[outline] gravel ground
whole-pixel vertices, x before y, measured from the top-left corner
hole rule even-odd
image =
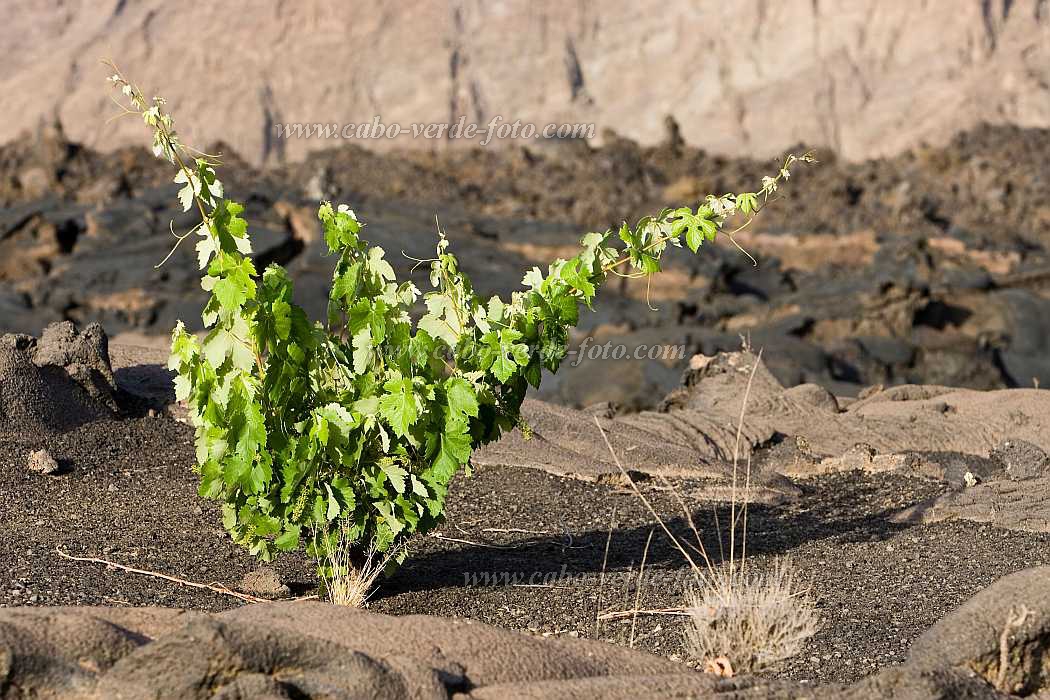
[[[633,645],[689,663],[683,644],[684,617],[673,615],[644,615],[596,624],[598,612],[631,610],[636,599],[643,610],[682,607],[691,580],[688,566],[635,494],[621,487],[568,480],[531,470],[490,468],[456,481],[449,499],[448,521],[436,532],[413,541],[407,563],[383,585],[370,604],[373,610],[395,614],[422,613],[467,617],[533,634],[588,636],[623,645]],[[215,504],[200,500],[196,493],[191,430],[165,417],[96,422],[57,437],[0,438],[0,605],[159,605],[216,611],[241,604],[231,597],[57,557],[56,547],[74,555],[101,557],[132,566],[232,587],[257,564],[225,536]],[[938,619],[1002,575],[1050,561],[1050,535],[1010,531],[960,520],[921,526],[890,523],[884,515],[943,492],[941,483],[922,479],[850,473],[799,482],[804,496],[792,504],[750,507],[747,522],[748,565],[763,570],[778,557],[788,556],[816,602],[824,626],[800,654],[769,674],[813,682],[852,681],[903,660],[912,641]],[[688,505],[713,561],[721,560],[719,541],[727,542],[728,508],[718,506],[720,527],[715,528],[713,506],[693,499],[698,484],[679,480],[674,488]],[[683,540],[695,541],[674,494],[652,481],[639,485],[672,532]],[[304,556],[286,556],[275,566],[296,595],[314,593],[312,565]],[[52,478],[26,472],[28,451],[47,446],[64,470]],[[640,591],[638,570],[651,531],[652,535]]]

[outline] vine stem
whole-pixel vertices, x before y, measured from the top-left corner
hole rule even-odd
[[[157,118],[152,125],[173,163],[186,179],[186,184],[192,188],[194,201],[202,220],[188,232],[180,236],[174,233],[173,225],[169,225],[177,241],[168,254],[156,267],[158,268],[168,261],[184,240],[203,226],[209,237],[214,239],[215,235],[212,231],[212,218],[208,213],[206,204],[193,186],[194,173],[186,163],[181,154],[182,149],[188,148],[179,142],[161,118]],[[135,110],[123,106],[127,113],[142,115],[148,111],[145,95],[127,79],[113,61],[106,60],[102,62],[111,68],[120,82],[128,87],[130,92],[127,96]],[[253,339],[246,340],[237,338],[253,352],[260,380],[264,380],[266,373],[266,364],[262,349]],[[206,158],[212,157],[196,149],[191,149]]]
[[[812,150],[797,158],[790,156],[786,158],[780,172],[769,182],[764,185],[760,191],[763,198],[761,205],[756,206],[751,214],[744,223],[732,231],[726,234],[735,247],[743,253],[757,266],[757,262],[754,257],[739,245],[733,236],[749,226],[761,211],[769,200],[769,196],[775,191],[781,180],[785,179],[785,175],[790,164],[795,161],[812,162]],[[665,234],[642,248],[637,252],[647,252],[658,246],[677,239],[677,235]],[[618,268],[631,260],[630,253],[611,263],[605,265],[601,268],[603,273],[614,272]],[[724,217],[718,224],[720,233],[722,225],[728,217]],[[670,223],[665,220],[660,223],[666,224]],[[650,272],[645,276],[651,276]]]

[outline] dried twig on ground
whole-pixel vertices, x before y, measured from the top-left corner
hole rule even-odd
[[[90,557],[79,557],[68,554],[56,547],[56,552],[60,558],[77,562],[100,564],[128,572],[161,579],[181,585],[193,588],[209,590],[218,594],[228,595],[246,602],[256,603],[269,602],[265,599],[234,591],[218,583],[207,584],[195,582],[158,572],[135,568],[100,558]]]
[[[435,533],[430,535],[433,538],[445,541],[469,545],[478,547],[505,550],[517,549],[521,545],[498,545],[479,542],[458,538],[450,537]]]
[[[670,608],[652,609],[638,609],[615,611],[611,611],[600,615],[599,620],[606,621],[623,619],[638,615],[649,616],[687,616],[691,615],[685,607],[671,607]]]

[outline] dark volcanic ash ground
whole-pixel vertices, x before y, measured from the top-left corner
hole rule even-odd
[[[929,383],[985,389],[1050,383],[1050,258],[1050,131],[995,127],[960,135],[945,149],[920,149],[892,159],[846,165],[819,151],[820,164],[796,173],[780,197],[738,240],[760,261],[757,267],[725,240],[695,256],[677,250],[647,291],[644,280],[609,284],[593,314],[584,313],[575,341],[591,335],[594,344],[685,345],[683,360],[570,362],[540,393],[544,398],[579,406],[610,400],[629,408],[647,407],[676,384],[688,356],[740,348],[742,336],[765,351],[765,362],[784,385],[815,381],[844,396],[874,384]],[[315,318],[322,313],[333,261],[324,257],[314,211],[320,198],[349,203],[368,224],[367,238],[386,249],[400,277],[409,276],[414,260],[432,254],[437,216],[480,293],[508,293],[519,286],[524,269],[570,254],[580,234],[708,194],[754,188],[775,163],[713,157],[676,142],[648,148],[611,136],[602,149],[575,142],[513,148],[374,154],[352,145],[318,154],[303,163],[258,172],[224,149],[226,192],[247,204],[258,263],[280,262],[292,272],[300,301]],[[134,342],[166,336],[178,318],[197,328],[203,298],[191,244],[156,269],[173,244],[169,223],[179,232],[193,223],[180,213],[167,167],[136,148],[101,155],[69,143],[53,128],[0,149],[0,331],[36,333],[50,320],[101,321],[110,334]],[[425,270],[410,276],[426,290]],[[619,381],[606,382],[612,363]]]

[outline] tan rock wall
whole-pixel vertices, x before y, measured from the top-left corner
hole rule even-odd
[[[0,143],[57,116],[71,137],[102,149],[140,140],[144,131],[129,120],[105,124],[115,109],[108,99],[100,57],[110,56],[147,90],[164,93],[184,125],[187,139],[203,144],[221,137],[252,162],[299,158],[312,149],[336,144],[335,140],[273,138],[274,122],[365,122],[378,115],[384,123],[446,122],[461,115],[486,124],[494,115],[527,123],[591,122],[647,143],[663,139],[665,115],[675,116],[687,141],[721,153],[767,155],[800,143],[833,147],[850,160],[890,154],[925,141],[939,142],[981,121],[1050,127],[1050,3],[1044,0],[742,0],[733,2],[642,0],[608,2],[423,0],[407,3],[320,0],[201,3],[111,0],[50,1],[14,0],[0,26],[0,46],[7,48],[0,76]],[[403,145],[441,147],[442,141],[414,139]],[[369,141],[367,145],[386,148],[388,141]]]

